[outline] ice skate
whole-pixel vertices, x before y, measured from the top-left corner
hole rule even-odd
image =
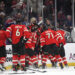
[[[59,64],[62,70],[64,67],[62,63]]]
[[[21,66],[21,71],[27,71],[26,67],[25,66]]]
[[[46,68],[46,64],[44,62],[42,65],[42,69],[45,69]]]
[[[18,70],[17,66],[13,65],[13,71],[17,72]]]
[[[33,67],[37,69],[38,67],[39,69],[38,64],[35,63],[34,62]]]

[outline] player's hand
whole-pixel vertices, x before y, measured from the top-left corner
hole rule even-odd
[[[34,50],[33,46],[31,49],[34,51]]]
[[[44,52],[45,55],[48,55],[48,52]]]
[[[48,55],[48,51],[49,50],[45,49],[43,51],[45,55]]]
[[[28,39],[24,37],[23,38],[23,43],[26,43]]]
[[[10,39],[9,37],[8,39],[11,44],[12,40],[11,37]]]
[[[60,47],[64,46],[63,45],[63,43],[60,43]]]
[[[28,39],[23,39],[23,42],[26,43]]]
[[[41,47],[39,51],[40,53],[41,55],[42,53],[42,49]]]

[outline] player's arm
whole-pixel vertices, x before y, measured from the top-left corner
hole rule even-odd
[[[32,37],[30,37],[27,41],[26,43],[28,47],[32,50],[34,50],[34,47],[32,43]]]
[[[31,35],[31,34],[27,28],[27,27],[24,26],[24,37],[28,39]]]
[[[6,36],[9,41],[12,42],[11,37],[12,29],[12,25],[6,29]]]
[[[41,34],[40,39],[40,53],[42,53],[43,48],[45,45],[45,38],[43,34]]]
[[[26,29],[28,28],[24,26],[23,29],[24,34],[23,35],[23,42],[26,43],[30,37],[31,34],[30,33],[28,29]]]
[[[6,29],[6,33],[8,38],[10,38],[12,36],[10,35],[12,31],[12,25]]]
[[[41,34],[40,39],[40,47],[42,48],[45,44],[45,38],[43,34]]]

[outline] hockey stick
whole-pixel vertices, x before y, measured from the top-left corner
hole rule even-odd
[[[12,74],[25,74],[23,73],[19,73],[15,72],[17,73],[8,73],[9,75]]]
[[[48,71],[43,71],[32,69],[28,68],[26,69],[38,72],[43,73],[47,72]]]
[[[16,72],[14,73],[7,73],[10,74],[31,74],[36,72],[26,72],[18,73],[20,72]]]
[[[1,67],[0,70],[2,73],[4,71]]]

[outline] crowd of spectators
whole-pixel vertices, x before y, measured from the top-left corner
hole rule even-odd
[[[27,15],[27,6],[25,5],[27,5],[25,1],[26,0],[1,0],[3,1],[0,0],[0,24],[2,24],[6,27],[9,26],[10,23],[17,23],[15,22],[21,20],[23,23],[24,25],[24,21],[27,20],[25,18]]]
[[[38,24],[39,25],[43,24],[46,25],[46,28],[48,24],[49,25],[53,28],[58,27],[56,28],[60,28],[69,32],[71,32],[72,28],[73,28],[72,23],[72,0],[57,0],[57,24],[55,27],[55,0],[5,0],[0,0],[0,24],[1,24],[3,25],[5,29],[11,24],[16,24],[17,21],[22,21],[22,24],[27,25],[29,25],[30,21],[30,18],[35,17],[36,17]],[[42,9],[43,7],[43,13],[42,13]],[[42,5],[42,1],[43,1],[43,6]],[[29,4],[29,8],[28,5],[28,4]],[[26,3],[28,2],[30,3]],[[38,14],[39,12],[40,14]],[[41,13],[42,15],[40,15]]]
[[[56,27],[58,27],[68,31],[71,32],[72,28],[72,0],[57,0],[57,22],[58,24],[56,25],[60,25]],[[44,18],[48,18],[54,25],[55,19],[55,0],[44,0]]]

